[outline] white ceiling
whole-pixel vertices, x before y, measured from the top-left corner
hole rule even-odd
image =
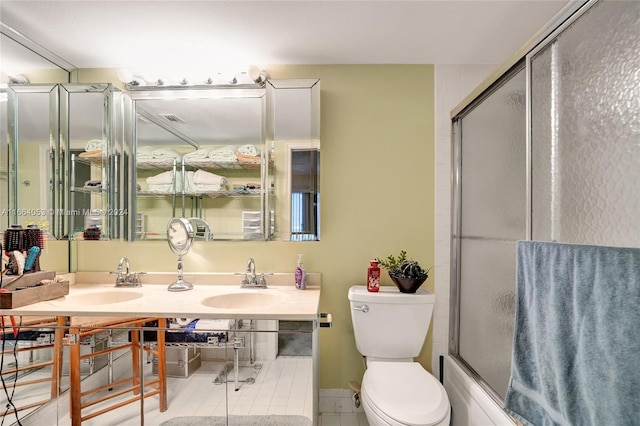
[[[471,1],[246,1],[21,1],[1,0],[0,5],[0,20],[79,68],[168,69],[174,67],[208,67],[255,64],[498,64],[507,59],[568,2],[551,0]]]

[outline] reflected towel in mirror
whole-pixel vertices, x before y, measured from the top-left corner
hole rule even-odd
[[[239,147],[238,146],[237,153],[239,154],[253,156],[258,156],[260,153],[259,149],[254,145],[250,144],[246,144]]]
[[[226,185],[227,181],[225,177],[217,175],[213,173],[198,169],[194,172],[193,177],[193,183],[197,185],[199,184],[218,185]]]
[[[172,148],[161,148],[153,150],[153,158],[168,159],[172,159],[181,160],[182,156],[179,152]]]
[[[173,183],[173,178],[174,174],[170,171],[166,171],[161,173],[147,178],[146,180],[148,184],[169,184]],[[176,176],[179,181],[180,177],[181,176],[177,175]]]
[[[153,154],[154,148],[150,146],[141,146],[137,148],[136,155],[136,161],[139,162],[143,162],[149,160],[153,158]]]
[[[88,141],[85,147],[85,151],[89,152],[90,151],[102,150],[106,149],[106,141],[98,139],[94,139]]]
[[[84,158],[90,159],[101,158],[102,156],[102,149],[97,149],[99,150],[94,150],[82,152],[78,154],[79,157]]]
[[[209,158],[215,161],[226,162],[233,162],[237,161],[235,155],[235,151],[236,153],[235,147],[228,145],[211,150],[208,155]]]
[[[194,159],[203,159],[207,158],[212,148],[208,147],[203,147],[195,151],[185,154],[184,157],[185,160]]]

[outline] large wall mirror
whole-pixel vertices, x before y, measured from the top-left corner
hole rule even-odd
[[[52,164],[54,160],[52,147],[58,143],[57,119],[58,91],[55,84],[70,82],[73,66],[39,47],[6,25],[0,23],[0,222],[1,234],[10,226],[37,226],[48,227],[45,233],[47,240],[45,251],[47,255],[42,264],[43,268],[62,272],[69,271],[69,247],[67,241],[57,239],[53,231],[56,226],[50,214],[60,207],[56,204],[52,186],[56,180],[49,172],[55,168]]]
[[[318,80],[270,80],[265,87],[221,88],[200,87],[191,89],[165,88],[141,88],[129,92],[126,113],[125,133],[126,159],[130,185],[126,190],[129,210],[128,236],[130,240],[165,239],[164,230],[169,219],[176,216],[201,218],[211,225],[215,240],[318,240],[320,227],[319,215],[320,147],[319,129],[320,85]]]
[[[209,223],[217,240],[267,239],[272,232],[264,219],[264,212],[271,210],[273,181],[271,152],[266,141],[266,91],[261,87],[230,88],[199,87],[187,90],[174,89],[136,90],[128,94],[131,104],[127,115],[132,131],[125,134],[133,140],[124,142],[130,147],[128,169],[131,183],[129,199],[130,224],[129,235],[131,240],[166,239],[165,226],[172,217],[198,217]]]
[[[264,87],[216,88],[202,87],[190,89],[158,88],[120,92],[108,84],[40,84],[8,85],[3,89],[8,101],[2,104],[6,168],[1,177],[8,190],[4,203],[7,216],[4,226],[37,224],[48,230],[51,239],[62,240],[86,239],[97,240],[119,239],[136,240],[165,239],[165,225],[171,217],[198,217],[210,224],[215,240],[279,240],[310,241],[319,240],[320,223],[319,216],[320,196],[319,80],[273,80]]]

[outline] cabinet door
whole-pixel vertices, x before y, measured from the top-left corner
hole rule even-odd
[[[288,79],[286,80],[270,80],[267,85],[269,97],[270,138],[273,142],[272,147],[274,162],[278,167],[272,170],[274,196],[268,200],[270,225],[273,233],[272,238],[279,240],[310,241],[319,240],[320,232],[320,81],[316,79]]]
[[[59,86],[60,96],[60,164],[61,176],[65,176],[64,183],[64,190],[66,201],[64,230],[70,239],[84,239],[91,240],[110,239],[111,221],[115,221],[118,215],[111,203],[113,199],[109,190],[111,182],[109,170],[110,164],[114,162],[112,145],[112,84],[102,84],[65,84]]]
[[[106,189],[109,185],[109,162],[113,160],[110,154],[111,140],[111,110],[112,88],[110,84],[55,84],[51,85],[29,85],[12,87],[9,93],[9,157],[12,174],[9,180],[9,219],[12,225],[35,225],[47,233],[49,238],[61,239],[82,237],[87,229],[93,230],[94,239],[109,238],[110,204],[111,200]]]

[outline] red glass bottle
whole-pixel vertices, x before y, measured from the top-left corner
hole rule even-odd
[[[380,268],[377,261],[371,259],[370,264],[368,269],[367,284],[367,290],[370,292],[378,292],[380,287]]]

